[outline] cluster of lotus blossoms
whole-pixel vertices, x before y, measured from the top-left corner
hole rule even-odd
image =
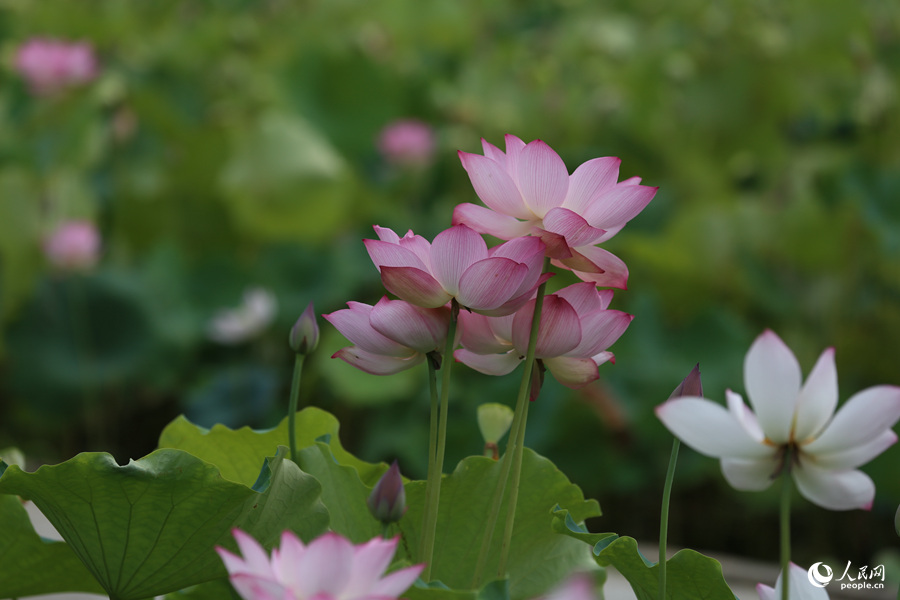
[[[31,92],[36,95],[45,96],[57,94],[67,88],[87,83],[97,77],[99,69],[92,46],[85,42],[70,42],[54,39],[37,37],[29,40],[19,47],[15,56],[15,67],[27,82]]]
[[[508,134],[505,153],[483,141],[484,156],[460,152],[461,160],[484,207],[468,204],[457,205],[451,227],[438,234],[432,242],[410,231],[402,237],[389,228],[375,226],[377,239],[364,240],[367,251],[379,271],[383,285],[397,300],[386,297],[373,306],[351,301],[347,308],[324,316],[353,344],[334,355],[369,373],[385,375],[403,371],[443,352],[453,307],[461,308],[454,358],[486,374],[499,375],[511,372],[526,354],[537,288],[552,276],[544,270],[546,257],[556,266],[573,271],[584,283],[574,284],[544,298],[535,356],[561,383],[576,389],[598,378],[598,366],[614,357],[607,349],[626,329],[633,316],[608,308],[613,290],[598,290],[598,286],[625,289],[628,271],[621,260],[596,245],[609,239],[646,206],[658,188],[640,185],[636,177],[618,183],[619,158],[599,158],[584,163],[570,176],[558,154],[540,139],[527,144]],[[488,234],[506,241],[490,249],[481,234]]]

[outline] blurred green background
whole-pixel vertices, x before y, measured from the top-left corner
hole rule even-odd
[[[570,167],[604,154],[622,157],[622,178],[638,175],[661,190],[648,208],[606,246],[630,266],[629,290],[617,293],[612,306],[637,315],[596,384],[576,394],[550,381],[531,411],[527,444],[549,457],[605,509],[591,528],[651,540],[657,536],[659,500],[671,439],[652,412],[699,360],[707,397],[723,400],[726,387],[743,392],[742,357],[764,327],[775,330],[797,354],[806,373],[824,347],[835,346],[842,399],[871,384],[900,384],[900,89],[900,9],[896,2],[828,0],[627,0],[249,1],[0,0],[0,447],[16,445],[35,461],[61,461],[82,450],[110,449],[121,462],[153,450],[160,427],[182,411],[202,425],[273,427],[285,412],[292,362],[286,333],[310,300],[320,314],[343,308],[348,299],[373,303],[384,293],[360,239],[373,236],[372,223],[431,236],[449,226],[453,205],[478,201],[455,152],[480,152],[480,137],[502,147],[504,134],[547,141]],[[405,475],[424,477],[428,411],[425,368],[386,378],[365,375],[328,356],[346,342],[322,319],[323,342],[308,363],[302,402],[323,407],[341,418],[343,443],[366,460],[399,459]],[[723,483],[716,461],[683,450],[676,480],[669,543],[772,560],[777,554],[776,490],[739,494]],[[872,512],[830,513],[796,498],[793,561],[870,564],[898,545],[892,519],[900,499],[899,448],[895,446],[865,468],[879,488]],[[15,68],[16,48],[34,36],[91,42],[100,61],[97,79],[51,97],[35,97]],[[486,400],[513,403],[517,377],[488,378],[459,366],[455,371],[448,464],[481,450],[474,408]],[[102,261],[87,273],[65,273],[49,267],[40,245],[55,225],[72,218],[93,221],[102,235]],[[238,344],[218,344],[208,336],[211,319],[255,286],[269,290],[279,307],[271,323]],[[386,124],[411,117],[430,124],[436,137],[435,155],[428,165],[406,168],[379,155],[376,139]]]

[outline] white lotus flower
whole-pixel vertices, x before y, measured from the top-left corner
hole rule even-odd
[[[808,579],[806,570],[793,563],[789,563],[789,596],[791,600],[829,600],[829,595],[823,587],[814,586]],[[778,600],[782,597],[783,571],[778,577],[774,588],[760,583],[756,587],[760,600]]]
[[[871,479],[858,469],[898,440],[891,428],[900,418],[900,387],[883,385],[869,388],[853,395],[835,415],[838,397],[837,378],[833,347],[824,351],[803,385],[800,366],[793,353],[774,332],[767,330],[757,338],[746,355],[744,367],[745,384],[752,410],[746,406],[741,396],[730,390],[726,392],[728,408],[701,397],[673,398],[656,408],[656,414],[673,434],[700,453],[720,459],[725,479],[738,490],[753,491],[765,489],[787,468],[801,494],[814,503],[830,510],[871,509],[875,488]]]

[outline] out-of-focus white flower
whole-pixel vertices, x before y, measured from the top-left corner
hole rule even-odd
[[[56,268],[69,271],[87,270],[93,268],[99,260],[101,244],[100,234],[94,224],[88,221],[75,220],[62,223],[44,240],[43,249],[47,260]]]
[[[242,303],[238,308],[223,309],[217,312],[211,320],[208,327],[208,336],[214,341],[228,345],[238,344],[254,337],[263,331],[273,320],[277,312],[277,302],[274,296],[268,291],[262,288],[256,287],[247,289],[244,293]]]
[[[828,600],[829,596],[824,588],[815,586],[808,580],[807,571],[795,564],[790,562],[789,569],[789,599],[794,600]],[[761,600],[778,600],[782,597],[783,573],[779,573],[776,584],[774,588],[761,583],[755,586]]]

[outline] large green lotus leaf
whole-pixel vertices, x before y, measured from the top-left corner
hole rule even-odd
[[[192,424],[185,417],[181,416],[170,423],[161,434],[159,444],[160,448],[179,448],[216,465],[226,479],[250,485],[255,479],[261,457],[270,455],[278,445],[288,445],[288,428],[287,417],[275,428],[263,431],[256,430],[246,427],[234,430],[220,424],[208,429]],[[314,407],[308,407],[296,414],[296,428],[297,448],[301,449],[315,444],[319,438],[327,438],[330,449],[338,463],[354,468],[367,486],[372,487],[388,467],[384,464],[371,464],[356,458],[342,447],[338,439],[339,423],[332,414]]]
[[[0,598],[7,598],[74,591],[101,594],[104,590],[66,543],[44,540],[35,532],[27,513],[20,500],[15,495],[1,494],[0,499],[0,530],[4,531],[0,539]]]
[[[613,566],[628,580],[638,600],[657,600],[659,592],[659,574],[658,563],[648,561],[640,552],[635,539],[614,534],[592,534],[574,521],[567,510],[558,507],[553,512],[553,528],[560,533],[582,541],[592,546],[595,559],[601,566]],[[667,560],[667,598],[673,600],[734,600],[735,596],[724,579],[720,563],[693,550],[683,549]]]
[[[558,504],[568,509],[578,522],[601,514],[596,500],[585,500],[582,491],[548,460],[527,449],[524,454],[512,546],[508,564],[510,597],[514,599],[535,597],[559,582],[575,569],[595,567],[581,542],[559,535],[552,529],[550,511]],[[500,462],[484,457],[469,457],[460,462],[454,472],[443,479],[431,577],[454,589],[471,590],[473,573],[481,546],[490,504],[500,470]],[[420,541],[426,482],[414,481],[406,485],[409,509],[400,523],[406,547],[415,552]],[[485,574],[496,573],[506,508],[505,504],[500,514],[500,526],[492,541],[492,547]]]
[[[252,534],[265,545],[272,545],[284,529],[292,529],[307,541],[327,529],[327,513],[319,500],[320,484],[285,458],[286,449],[281,447],[273,458],[267,458],[253,488],[223,478],[216,467],[180,450],[164,449],[120,467],[108,453],[83,453],[59,465],[43,466],[32,474],[0,462],[0,493],[17,494],[33,500],[113,600],[139,600],[225,576],[226,572],[213,547],[218,544],[234,548],[230,529],[238,527]]]

